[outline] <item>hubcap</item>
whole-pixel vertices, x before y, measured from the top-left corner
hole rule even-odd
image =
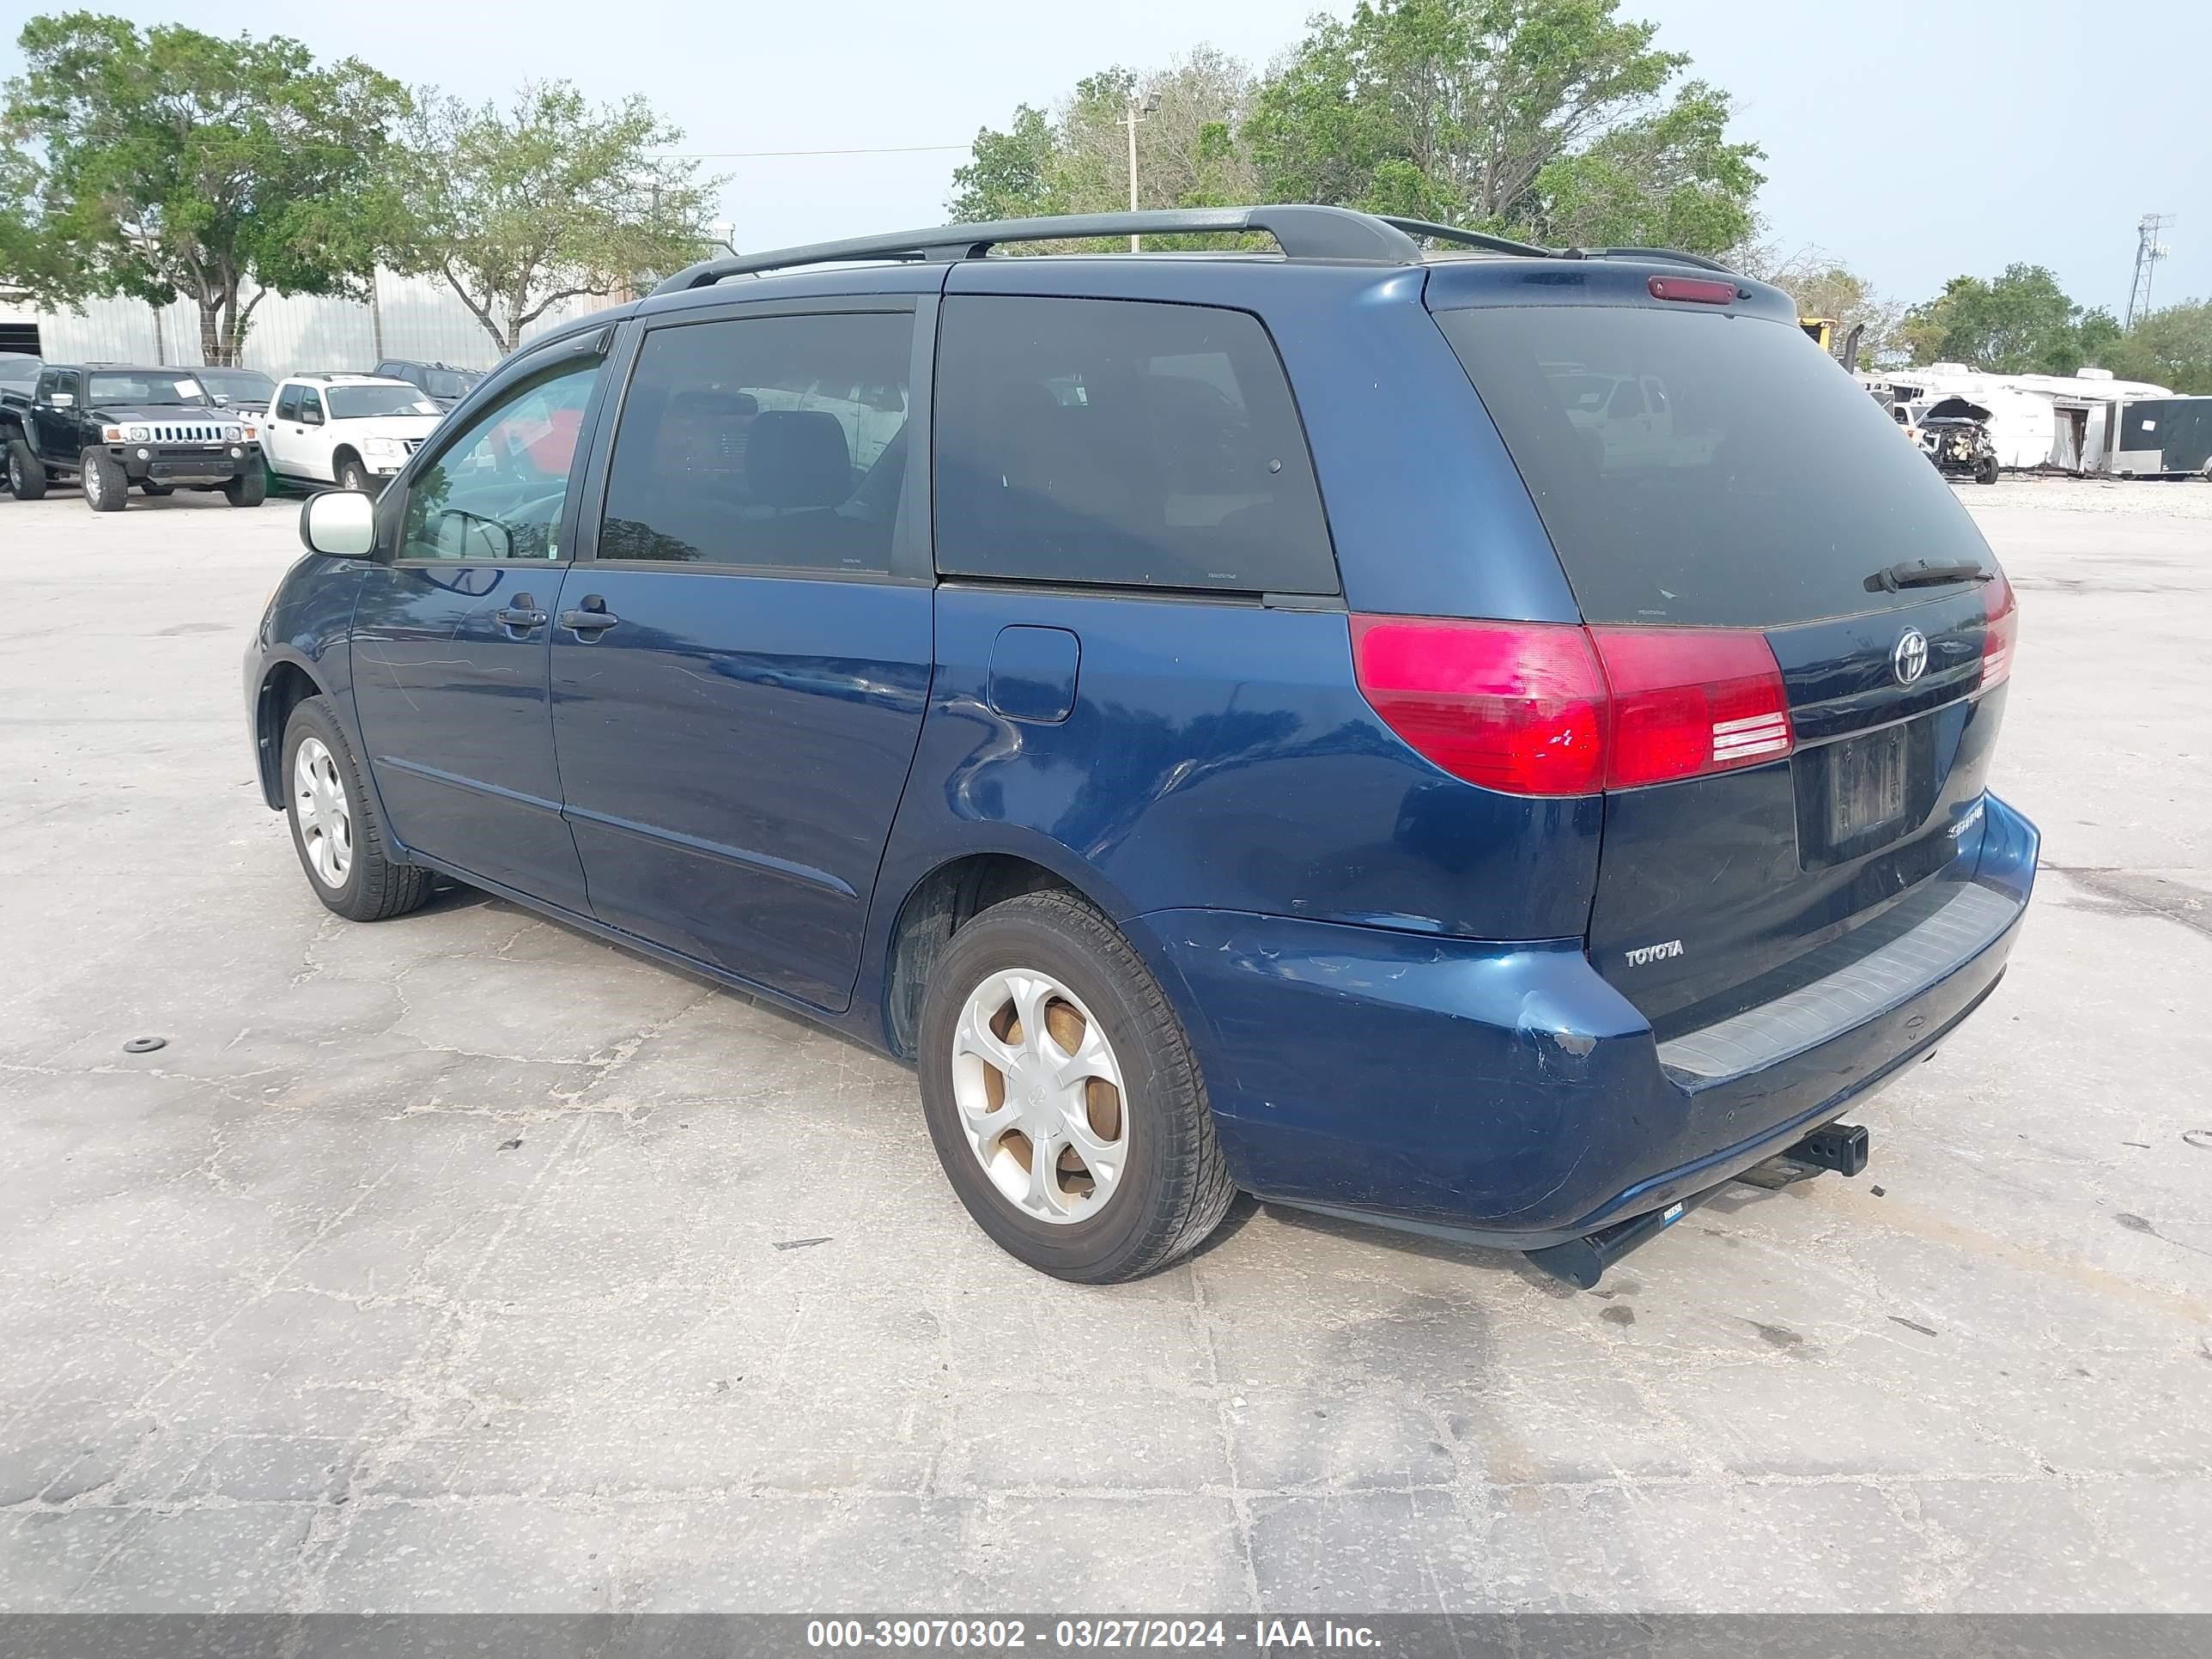
[[[298,830],[311,869],[321,883],[334,889],[344,885],[354,854],[349,805],[342,777],[329,750],[313,736],[303,738],[295,755],[293,780],[293,807]]]
[[[1101,1025],[1073,991],[1048,975],[1027,969],[994,973],[970,993],[954,1030],[951,1062],[953,1091],[964,1136],[981,1167],[1002,1196],[1022,1212],[1049,1224],[1067,1224],[1088,1219],[1109,1200],[1126,1167],[1129,1142],[1122,1073]]]

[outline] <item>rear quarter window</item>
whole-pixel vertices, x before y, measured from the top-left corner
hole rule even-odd
[[[1765,319],[1680,307],[1496,307],[1439,312],[1437,318],[1514,458],[1588,622],[1771,627],[1893,607],[1929,597],[1923,590],[1899,596],[1868,584],[1872,574],[1897,562],[1973,563],[1995,570],[1985,543],[1948,486],[1855,380],[1793,326]]]
[[[949,298],[942,310],[935,428],[937,567],[946,574],[1200,590],[1334,593],[1339,586],[1322,508],[1290,388],[1272,343],[1255,317],[1218,307],[1100,300],[970,295]]]

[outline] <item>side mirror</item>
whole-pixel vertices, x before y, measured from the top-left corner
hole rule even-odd
[[[214,406],[220,408],[228,408],[232,401],[228,395],[217,392],[213,397]]]
[[[302,408],[298,417],[304,425],[319,425],[324,423],[325,416],[319,408]]]
[[[327,556],[346,558],[368,557],[374,545],[374,501],[364,492],[334,490],[312,495],[302,506],[300,524],[301,540],[310,552]]]
[[[75,394],[65,392],[55,392],[50,395],[49,400],[51,406],[58,409],[74,408],[76,402]]]

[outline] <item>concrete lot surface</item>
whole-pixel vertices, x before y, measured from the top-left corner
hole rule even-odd
[[[1861,1113],[1875,1144],[1869,1176],[1721,1200],[1581,1296],[1502,1257],[1245,1206],[1212,1249],[1147,1283],[1079,1290],[1022,1269],[972,1227],[936,1167],[906,1072],[798,1022],[473,894],[372,927],[327,916],[250,783],[237,665],[266,590],[299,550],[289,504],[247,512],[184,496],[95,518],[72,492],[0,507],[12,622],[0,641],[0,1607],[51,1609],[2212,1609],[2212,774],[2211,486],[2022,484],[1962,491],[2015,574],[2026,620],[1996,786],[2042,823],[2048,866],[2009,979],[1954,1042]]]

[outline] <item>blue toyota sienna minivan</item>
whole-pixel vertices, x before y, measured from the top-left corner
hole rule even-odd
[[[1971,1014],[1999,981],[2033,884],[2036,831],[1984,788],[2016,632],[2012,591],[1952,492],[1769,288],[1664,249],[1552,250],[1329,208],[1268,207],[964,226],[710,262],[519,350],[455,408],[382,495],[319,495],[247,659],[245,687],[265,801],[287,814],[311,889],[337,915],[372,921],[416,909],[441,877],[483,889],[818,1019],[916,1066],[924,1117],[952,1188],[993,1239],[1045,1273],[1099,1282],[1153,1271],[1204,1240],[1236,1193],[1520,1249],[1577,1284],[1734,1177],[1773,1182],[1863,1164],[1865,1131],[1839,1120]],[[994,249],[1140,233],[1232,233],[1227,252],[1007,257]]]

